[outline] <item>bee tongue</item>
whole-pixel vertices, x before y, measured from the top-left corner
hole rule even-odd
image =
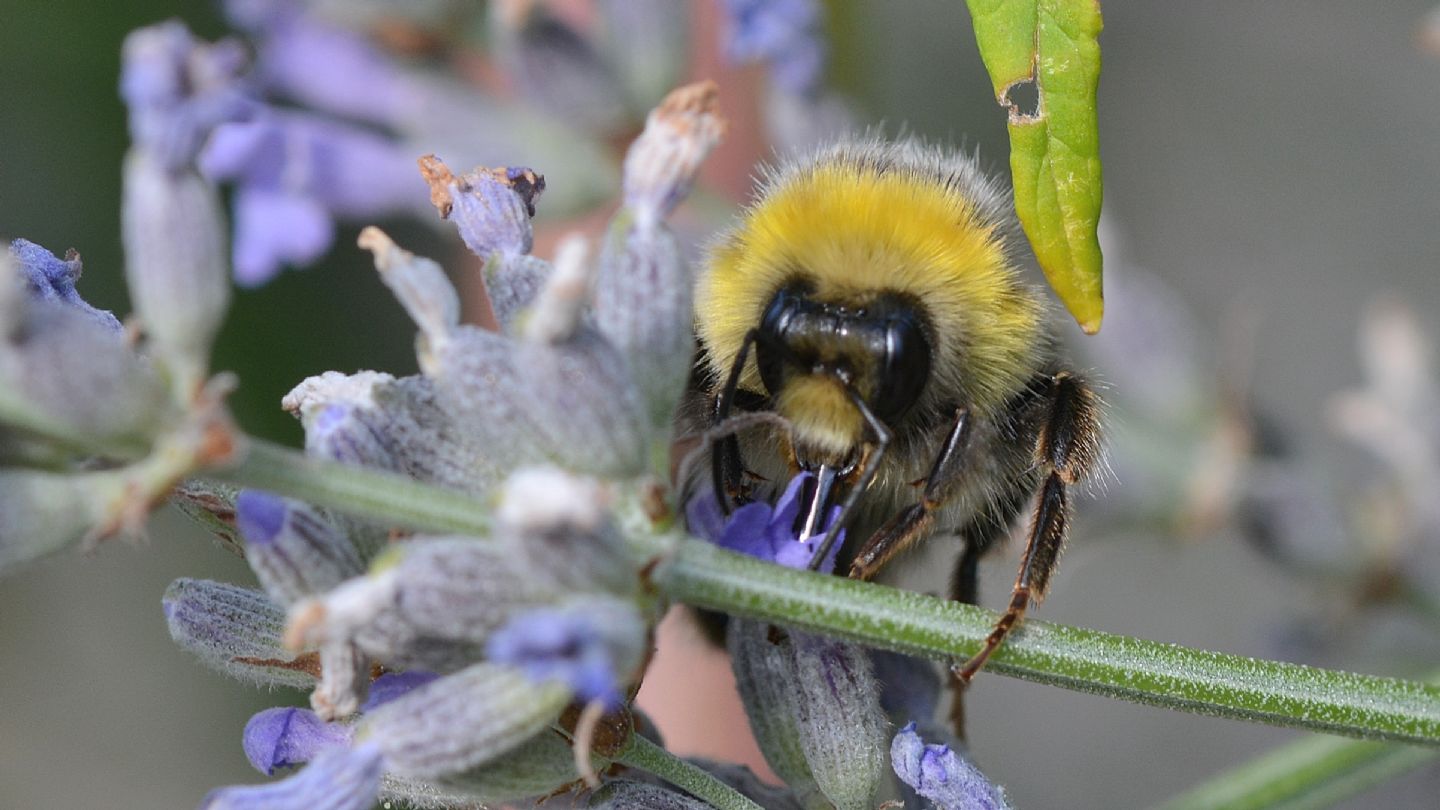
[[[797,518],[795,530],[798,540],[803,541],[823,532],[826,515],[834,505],[837,493],[836,484],[839,478],[839,469],[827,464],[821,464],[815,469],[813,478],[805,484],[801,494],[801,510]]]

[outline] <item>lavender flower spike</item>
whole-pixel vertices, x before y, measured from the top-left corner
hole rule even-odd
[[[376,745],[364,745],[356,748],[337,748],[324,752],[297,774],[281,781],[263,785],[227,787],[214,791],[206,797],[199,810],[369,810],[373,805],[379,791],[382,774],[383,758]]]
[[[789,93],[806,95],[816,93],[821,81],[826,59],[825,46],[821,37],[822,9],[818,0],[726,0],[723,4],[728,20],[726,54],[730,59],[740,63],[767,62],[775,86]]]
[[[934,802],[938,810],[1009,810],[1010,805],[1002,788],[993,784],[970,762],[946,745],[927,745],[916,731],[916,725],[912,722],[897,732],[891,747],[892,767],[901,780],[920,796]]]

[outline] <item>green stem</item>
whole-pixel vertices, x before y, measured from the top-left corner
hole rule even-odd
[[[1327,737],[1309,737],[1273,751],[1255,760],[1217,775],[1164,804],[1159,810],[1255,810],[1281,808],[1288,810],[1329,807],[1403,772],[1435,760],[1440,752],[1430,748]]]
[[[1380,740],[1440,745],[1440,688],[1421,683],[1339,672],[1191,649],[1028,619],[993,657],[988,670],[1023,679],[1185,711]],[[669,598],[721,611],[773,621],[900,652],[944,660],[967,657],[977,651],[996,618],[992,612],[906,591],[785,568],[725,551],[701,541],[676,536],[656,537],[632,537],[638,550],[664,560],[653,572],[653,581]],[[413,528],[472,534],[488,533],[488,505],[476,498],[399,476],[313,460],[296,451],[253,439],[243,461],[212,476]]]
[[[1422,683],[1354,674],[1198,650],[1028,619],[992,658],[988,670],[1032,681],[1185,711],[1373,739],[1440,745],[1440,688]],[[968,657],[977,651],[996,618],[992,612],[906,591],[785,568],[734,554],[700,541],[686,539],[653,576],[657,585],[672,598],[699,606],[777,622],[904,653],[945,660]]]
[[[474,535],[489,535],[488,507],[474,496],[426,484],[399,474],[355,467],[311,458],[296,450],[251,437],[246,439],[243,458],[233,466],[208,472],[207,476],[245,487],[267,490],[322,506],[414,529]]]
[[[720,810],[762,810],[760,806],[699,767],[676,757],[637,733],[632,738],[631,744],[616,760],[622,764],[645,771],[660,777]]]

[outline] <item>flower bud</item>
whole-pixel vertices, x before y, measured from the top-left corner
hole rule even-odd
[[[247,559],[268,594],[281,605],[289,605],[306,596],[322,593],[363,572],[363,565],[354,544],[315,510],[302,502],[282,498],[260,490],[244,490],[236,498],[236,523],[246,542]]]
[[[732,620],[729,642],[738,685],[758,742],[774,770],[809,804],[805,796],[812,788],[837,808],[872,808],[883,770],[887,723],[879,704],[879,690],[864,651],[860,646],[747,620]]]
[[[102,518],[106,500],[124,496],[123,480],[114,472],[70,474],[0,468],[0,573],[7,573],[15,565],[53,553],[80,541],[91,533]]]
[[[483,270],[485,286],[492,310],[497,322],[506,333],[515,334],[518,316],[530,308],[550,278],[553,268],[551,263],[528,254],[516,255],[495,254],[484,266]]]
[[[624,170],[624,194],[626,205],[634,214],[637,228],[650,231],[687,195],[701,163],[723,136],[727,125],[717,110],[718,88],[713,82],[706,81],[685,86],[673,91],[648,115],[645,128],[627,153]]]
[[[229,304],[230,286],[222,210],[214,188],[191,170],[171,172],[152,153],[134,148],[125,160],[122,220],[127,276],[132,303],[146,330],[153,351],[172,376],[172,386],[179,401],[188,402],[196,395],[207,373],[211,345]]]
[[[147,451],[156,433],[176,417],[164,386],[147,363],[126,344],[112,315],[91,308],[76,294],[73,284],[80,270],[78,255],[62,261],[38,246],[18,239],[11,247],[9,260],[0,266],[0,293],[4,302],[0,310],[0,423],[63,443],[70,449],[133,457]]]
[[[113,314],[93,307],[80,296],[76,286],[81,276],[83,267],[79,253],[71,248],[62,260],[41,246],[23,239],[16,239],[9,245],[9,255],[25,280],[32,299],[57,301],[68,305],[86,314],[102,326],[117,334],[122,331],[122,326]]]
[[[277,769],[290,768],[312,760],[321,753],[329,749],[349,746],[351,730],[342,724],[324,722],[314,712],[292,707],[278,707],[264,710],[256,714],[248,721],[243,734],[243,749],[251,765],[265,775],[274,775]]]
[[[515,559],[514,552],[495,543],[471,538],[417,538],[394,550],[392,559],[382,559],[378,572],[345,583],[321,597],[296,604],[288,635],[294,647],[353,641],[371,656],[387,664],[438,671],[452,671],[480,659],[485,639],[519,610],[551,603],[560,596],[550,584],[538,579]]]
[[[286,686],[309,689],[315,685],[318,663],[312,654],[297,655],[281,645],[281,637],[285,622],[284,610],[260,591],[207,580],[177,579],[166,591],[162,603],[171,638],[179,645],[199,657],[203,663],[223,673],[257,685]]]
[[[381,790],[382,798],[405,801],[417,807],[466,807],[478,804],[500,803],[549,794],[578,778],[572,744],[557,733],[542,731],[511,751],[474,768],[433,781],[388,774]],[[599,769],[611,764],[602,757],[592,754],[592,762]]]
[[[530,169],[518,167],[488,169],[480,168],[458,177],[435,155],[426,155],[419,159],[421,174],[431,190],[431,201],[442,218],[453,221],[467,247],[478,256],[486,259],[493,253],[516,255],[529,253],[533,244],[533,232],[530,220],[535,214],[535,203],[545,188],[544,177]]]
[[[509,753],[548,728],[573,697],[569,689],[557,683],[536,684],[517,671],[499,664],[479,663],[415,689],[365,715],[357,737],[363,743],[373,742],[383,751],[387,769],[403,776],[434,778],[463,772]]]
[[[420,328],[422,337],[420,353],[424,354],[445,341],[460,319],[460,301],[455,289],[439,265],[430,260],[401,249],[380,229],[370,225],[361,232],[358,243],[361,248],[371,251],[382,280]]]
[[[629,363],[645,404],[651,427],[667,434],[677,404],[684,390],[694,351],[692,299],[693,280],[689,265],[682,258],[674,237],[662,221],[687,194],[701,163],[723,134],[725,124],[716,111],[717,88],[710,82],[683,87],[672,92],[648,117],[645,130],[629,149],[624,166],[625,207],[614,217],[603,245],[595,288],[595,313],[598,328]]]
[[[1008,810],[1010,806],[1003,789],[993,784],[970,762],[946,745],[926,745],[916,732],[915,724],[911,723],[896,734],[890,748],[892,766],[897,776],[920,796],[933,802],[939,810]]]

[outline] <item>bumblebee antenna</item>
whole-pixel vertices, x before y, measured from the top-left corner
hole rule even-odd
[[[852,387],[847,385],[844,389],[851,401],[859,411],[875,435],[875,443],[873,451],[867,454],[856,482],[846,494],[839,513],[827,529],[823,540],[817,549],[808,566],[809,570],[819,570],[837,541],[840,529],[861,495],[869,486],[877,472],[882,458],[892,438],[891,431],[878,419],[864,400]]]

